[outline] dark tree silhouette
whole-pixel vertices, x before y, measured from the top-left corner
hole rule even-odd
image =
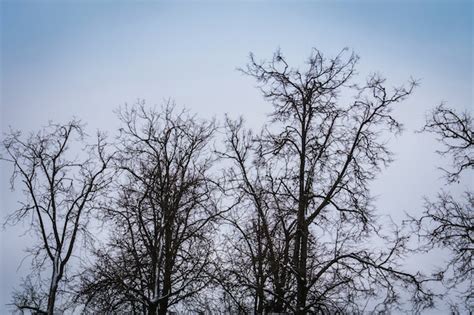
[[[466,111],[459,114],[455,111],[441,104],[434,109],[426,119],[426,123],[422,131],[435,134],[444,147],[443,150],[437,151],[440,155],[449,156],[452,160],[452,168],[449,170],[445,170],[447,181],[452,183],[457,180],[462,172],[473,168],[474,164],[474,132],[472,128],[472,118],[470,113]]]
[[[327,59],[314,48],[304,71],[290,67],[282,54],[278,50],[269,62],[258,62],[252,54],[244,73],[256,79],[264,96],[273,106],[269,123],[257,137],[242,129],[242,122],[227,121],[227,151],[220,153],[234,163],[228,172],[230,186],[243,201],[240,206],[241,210],[228,220],[239,239],[230,239],[223,272],[224,279],[232,279],[222,283],[223,289],[235,299],[236,310],[247,311],[292,312],[298,314],[313,312],[356,312],[364,309],[363,302],[374,296],[383,302],[375,309],[388,308],[398,302],[397,282],[412,293],[412,300],[416,307],[431,306],[433,293],[425,289],[423,282],[428,280],[420,274],[411,274],[401,270],[398,263],[407,250],[407,237],[395,229],[391,235],[384,235],[377,224],[369,184],[392,159],[385,140],[386,136],[399,133],[403,127],[391,114],[393,106],[409,96],[416,84],[413,80],[407,88],[401,87],[389,92],[384,85],[385,79],[373,74],[362,86],[351,83],[358,57],[344,50],[333,59]]]
[[[354,83],[358,57],[345,49],[334,58],[326,58],[314,48],[303,70],[291,67],[279,50],[270,61],[258,61],[251,54],[249,64],[241,71],[255,79],[265,99],[273,105],[267,125],[257,132],[246,129],[243,121],[226,118],[223,128],[224,146],[216,152],[212,145],[218,129],[214,121],[200,120],[186,111],[178,111],[171,101],[159,109],[148,109],[143,102],[117,112],[122,125],[117,136],[114,155],[106,154],[105,138],[99,134],[95,145],[70,148],[71,142],[84,144],[85,135],[79,122],[50,126],[24,139],[18,131],[11,132],[3,141],[7,160],[13,164],[12,184],[22,183],[27,200],[7,220],[15,224],[29,216],[33,219],[30,227],[40,238],[32,251],[35,270],[51,269],[50,277],[27,277],[21,290],[14,292],[14,303],[19,310],[51,314],[62,311],[55,302],[69,278],[74,250],[79,239],[91,239],[89,221],[92,216],[104,225],[106,236],[91,246],[92,258],[78,278],[81,284],[74,288],[75,299],[72,303],[86,313],[138,313],[163,315],[171,311],[193,310],[202,313],[361,313],[369,310],[385,312],[397,307],[409,295],[415,311],[433,305],[433,294],[425,285],[431,279],[419,272],[408,272],[402,266],[403,259],[411,250],[408,245],[410,235],[396,226],[381,224],[369,189],[372,182],[393,159],[387,144],[388,139],[402,131],[402,126],[392,114],[393,108],[412,94],[417,82],[409,81],[408,86],[388,89],[381,75],[371,75],[362,83]],[[454,286],[469,279],[472,272],[472,193],[467,191],[465,203],[460,202],[443,192],[435,203],[428,201],[422,218],[412,220],[418,234],[429,243],[421,249],[428,250],[438,246],[450,248],[455,253],[447,268],[454,270],[450,284]],[[463,172],[472,167],[472,120],[466,112],[460,115],[440,105],[430,116],[424,130],[438,135],[445,148],[440,154],[453,156],[453,169],[446,170],[449,183],[457,181]],[[223,176],[218,172],[217,165],[224,169]]]
[[[30,218],[30,229],[38,237],[37,242],[29,249],[34,258],[35,271],[42,273],[40,278],[49,280],[49,287],[44,289],[44,283],[39,283],[28,278],[22,291],[17,291],[14,295],[14,305],[21,310],[30,310],[40,313],[54,314],[60,284],[67,275],[68,266],[79,238],[88,235],[87,227],[90,213],[96,206],[110,179],[107,169],[110,158],[105,152],[106,141],[102,134],[98,134],[96,145],[86,145],[83,127],[80,122],[75,120],[65,124],[50,124],[38,132],[25,137],[18,131],[11,131],[4,139],[2,143],[5,150],[4,160],[13,163],[13,171],[11,179],[12,189],[15,183],[20,184],[26,199],[21,202],[21,207],[8,217],[7,223],[16,224]],[[45,267],[52,273],[47,277],[42,272]],[[78,146],[73,150],[72,145]]]
[[[229,296],[233,299],[235,306],[235,311],[248,313],[281,312],[286,309],[294,310],[291,302],[291,275],[287,266],[290,259],[291,229],[291,216],[286,209],[281,209],[271,171],[272,163],[262,163],[252,160],[254,135],[243,127],[243,120],[234,121],[226,119],[227,141],[226,152],[220,152],[221,157],[234,161],[234,167],[229,168],[226,173],[229,195],[233,195],[238,206],[225,219],[232,232],[226,235],[226,242],[221,256],[219,282]]]
[[[147,109],[143,104],[120,111],[120,118],[123,124],[117,146],[116,165],[118,176],[117,187],[118,195],[114,204],[105,210],[102,218],[111,224],[111,238],[106,248],[96,251],[97,262],[83,276],[82,294],[88,309],[97,312],[126,312],[154,314],[166,314],[170,306],[189,300],[207,286],[214,246],[212,236],[215,231],[215,221],[223,210],[219,207],[217,191],[218,186],[209,173],[214,160],[210,145],[215,129],[214,122],[201,121],[185,112],[177,112],[171,102],[160,110]]]
[[[472,265],[474,245],[474,196],[470,187],[460,199],[445,191],[440,192],[435,201],[425,200],[425,210],[420,218],[411,218],[411,222],[415,224],[416,231],[424,242],[422,249],[428,251],[436,247],[446,248],[451,251],[452,255],[443,269],[443,274],[451,269],[451,273],[445,277],[445,284],[451,289],[465,285],[466,289],[463,295],[466,301],[467,310],[472,309],[472,299],[473,295],[472,276],[473,269]],[[472,117],[469,112],[458,113],[454,110],[440,104],[428,116],[422,131],[433,133],[437,136],[444,148],[437,153],[452,159],[451,169],[443,169],[448,184],[455,184],[462,174],[472,169],[474,165]]]

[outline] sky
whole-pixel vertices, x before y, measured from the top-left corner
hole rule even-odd
[[[119,123],[113,111],[122,105],[144,99],[149,105],[160,104],[169,97],[204,118],[243,115],[250,127],[259,128],[272,106],[264,101],[252,79],[241,74],[236,69],[245,65],[250,51],[259,59],[268,59],[278,47],[294,66],[302,66],[314,46],[328,56],[333,56],[346,46],[362,57],[357,68],[362,79],[374,71],[388,78],[387,86],[398,86],[412,77],[420,81],[420,85],[411,97],[397,108],[395,114],[405,126],[405,133],[391,141],[391,148],[396,154],[394,163],[378,177],[372,188],[380,212],[401,219],[405,211],[415,215],[422,212],[423,196],[433,196],[442,188],[459,193],[472,185],[472,177],[465,178],[462,182],[451,187],[445,187],[438,167],[446,162],[433,152],[440,147],[431,135],[414,133],[422,127],[427,111],[442,102],[458,110],[473,110],[473,1],[340,1],[84,1],[20,1],[1,0],[0,124],[2,133],[12,127],[26,132],[38,129],[49,121],[65,122],[74,116],[86,122],[89,134],[98,129],[113,132]],[[21,237],[23,226],[17,226],[0,231],[0,313],[4,313],[12,289],[28,271],[28,264],[19,265],[25,254],[23,250],[31,240],[28,236]],[[2,219],[18,206],[22,194],[9,190],[9,165],[0,162],[0,215]],[[422,258],[413,264],[430,264],[445,257]]]

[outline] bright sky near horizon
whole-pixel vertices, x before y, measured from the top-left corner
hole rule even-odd
[[[370,1],[166,1],[24,1],[1,0],[0,5],[1,14],[0,111],[1,132],[6,132],[10,126],[25,131],[36,130],[50,121],[65,121],[75,116],[87,123],[91,134],[96,128],[113,133],[118,122],[113,111],[119,106],[143,98],[150,104],[160,104],[169,97],[204,118],[214,117],[221,119],[225,113],[244,116],[250,126],[259,127],[272,106],[264,102],[252,79],[235,70],[245,65],[250,50],[260,59],[268,59],[279,46],[295,67],[302,65],[314,46],[328,56],[335,56],[344,46],[354,50],[361,58],[358,69],[362,79],[375,70],[387,77],[389,86],[398,86],[412,77],[420,80],[420,85],[412,96],[395,113],[406,128],[404,134],[391,142],[396,160],[374,183],[373,190],[382,213],[388,213],[399,219],[404,210],[414,214],[421,213],[422,196],[432,196],[445,185],[437,168],[443,161],[433,153],[439,146],[431,135],[418,134],[414,132],[422,127],[426,112],[443,101],[459,110],[473,110],[473,1],[430,1],[426,0]],[[28,237],[20,238],[21,226],[0,231],[0,313],[4,313],[13,288],[28,271],[27,263],[18,269]],[[2,219],[15,207],[22,194],[9,191],[9,166],[0,162],[0,215]],[[471,177],[449,190],[462,191],[473,182]]]

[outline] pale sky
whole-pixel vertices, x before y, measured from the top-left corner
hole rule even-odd
[[[423,196],[432,196],[445,185],[436,167],[444,162],[433,152],[440,148],[432,136],[413,133],[422,127],[426,111],[442,102],[459,110],[473,108],[473,1],[226,1],[23,1],[2,0],[0,4],[1,12],[1,109],[1,132],[7,131],[9,126],[25,131],[36,130],[51,120],[65,122],[74,115],[86,122],[90,133],[97,129],[113,132],[118,122],[112,110],[125,103],[132,103],[139,98],[152,105],[171,97],[203,118],[215,117],[221,119],[225,113],[244,116],[249,126],[257,128],[265,121],[265,113],[271,112],[271,105],[263,101],[252,79],[244,76],[234,69],[245,65],[250,50],[260,59],[270,58],[275,49],[280,48],[294,66],[303,65],[313,46],[329,56],[336,55],[344,46],[354,50],[361,58],[358,68],[361,80],[373,71],[388,77],[388,86],[398,86],[412,77],[420,80],[421,86],[394,112],[405,125],[405,133],[390,143],[397,160],[380,175],[372,188],[380,210],[400,220],[404,211],[420,215]],[[0,231],[0,313],[4,313],[13,288],[28,271],[27,263],[18,269],[28,237],[21,238],[22,226]],[[9,166],[0,162],[0,213],[2,218],[16,208],[21,195],[9,191]],[[471,176],[448,190],[460,192],[473,183]],[[431,264],[433,260],[420,258],[419,264]],[[441,262],[445,257],[436,257]]]

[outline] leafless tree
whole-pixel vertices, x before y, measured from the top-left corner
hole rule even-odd
[[[225,219],[231,231],[227,235],[221,258],[220,284],[233,300],[235,305],[235,311],[247,313],[282,312],[286,309],[293,310],[291,303],[287,302],[291,293],[290,284],[291,275],[287,266],[290,260],[291,227],[287,226],[291,218],[286,209],[281,209],[272,178],[272,162],[262,163],[252,160],[254,136],[251,131],[243,129],[243,120],[233,121],[227,118],[226,123],[227,138],[225,151],[220,152],[220,156],[233,161],[233,166],[227,169],[226,175],[228,183],[227,187],[238,205]]]
[[[249,212],[248,220],[231,218],[231,225],[242,240],[236,250],[242,258],[230,266],[228,271],[238,283],[233,285],[253,292],[253,311],[290,312],[301,314],[312,312],[352,312],[362,310],[361,302],[371,297],[377,297],[383,301],[376,309],[387,308],[399,301],[398,283],[412,293],[412,299],[417,307],[431,306],[433,294],[425,288],[422,274],[411,274],[400,269],[399,262],[407,250],[407,237],[395,228],[391,234],[383,235],[377,223],[368,185],[392,159],[386,144],[386,137],[401,132],[402,126],[391,114],[393,106],[410,95],[417,82],[411,81],[408,88],[401,87],[389,92],[385,87],[385,80],[378,75],[371,75],[362,86],[352,83],[358,57],[344,50],[334,58],[328,59],[314,48],[304,71],[290,67],[281,52],[277,51],[269,62],[257,60],[250,54],[250,62],[242,72],[256,79],[264,96],[273,106],[269,123],[260,134],[253,136],[243,129],[240,121],[227,123],[227,151],[220,153],[234,163],[228,172],[233,179],[231,188],[243,196],[243,209]],[[224,283],[224,290],[231,291],[229,284]]]
[[[52,275],[40,278],[49,280],[49,286],[45,292],[35,292],[44,284],[35,282],[28,278],[25,285],[25,291],[14,293],[14,305],[21,310],[30,310],[40,313],[54,314],[59,286],[66,276],[68,268],[79,238],[88,235],[87,227],[90,212],[95,209],[102,193],[111,180],[106,168],[111,158],[105,152],[106,144],[104,136],[98,133],[96,145],[86,145],[83,127],[79,121],[74,120],[64,124],[50,124],[38,132],[25,137],[18,131],[11,131],[2,141],[5,153],[4,160],[13,163],[13,172],[11,178],[12,190],[16,182],[21,185],[25,198],[21,203],[21,207],[8,217],[7,223],[16,224],[30,218],[30,229],[38,237],[37,242],[29,249],[33,257],[35,272],[49,270]],[[46,304],[42,303],[46,299]]]
[[[472,126],[472,118],[470,113],[466,111],[459,113],[452,109],[446,107],[445,105],[441,104],[432,111],[426,119],[426,124],[421,131],[434,133],[445,148],[437,152],[443,156],[449,156],[452,160],[452,168],[449,170],[445,170],[447,181],[451,183],[455,182],[459,177],[461,173],[474,167],[474,132]]]
[[[106,209],[103,217],[111,226],[111,238],[106,247],[96,252],[97,261],[83,277],[82,295],[88,308],[96,312],[126,312],[156,314],[166,314],[170,307],[193,297],[206,287],[210,281],[209,270],[213,257],[213,242],[212,235],[216,228],[215,221],[224,210],[220,208],[217,191],[218,185],[209,172],[215,160],[210,146],[215,130],[215,122],[201,121],[184,111],[178,112],[171,101],[160,110],[148,109],[143,103],[120,111],[119,115],[123,124],[117,146],[116,168],[119,173],[117,185],[118,196],[114,204]]]
[[[465,285],[466,289],[463,294],[468,309],[472,309],[473,287],[472,283],[474,239],[474,194],[470,187],[462,197],[457,198],[445,191],[440,192],[434,202],[426,199],[425,210],[420,218],[411,218],[411,222],[415,224],[416,231],[424,242],[422,249],[428,251],[436,247],[446,248],[451,251],[452,255],[447,264],[442,268],[445,274],[450,268],[452,273],[445,277],[445,282],[450,289]],[[458,181],[461,175],[472,169],[474,165],[473,150],[473,139],[472,118],[469,112],[458,113],[442,104],[438,106],[430,113],[422,130],[436,135],[443,146],[442,150],[437,152],[443,156],[449,156],[452,160],[452,169],[444,170],[447,182],[453,185]]]

